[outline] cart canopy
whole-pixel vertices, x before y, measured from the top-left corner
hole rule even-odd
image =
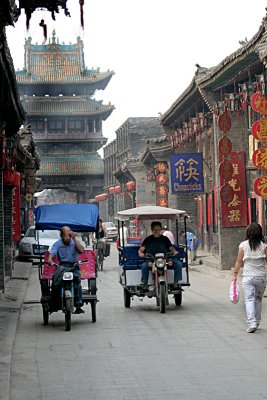
[[[121,221],[130,220],[128,219],[137,218],[140,220],[151,220],[170,219],[174,220],[183,217],[187,217],[186,211],[175,209],[165,207],[155,206],[142,206],[118,212],[116,218]]]
[[[63,226],[69,226],[72,230],[80,232],[93,232],[97,230],[98,224],[98,217],[99,215],[97,206],[93,204],[51,204],[49,205],[43,205],[38,207],[34,210],[35,218],[35,228],[39,230],[59,230]]]

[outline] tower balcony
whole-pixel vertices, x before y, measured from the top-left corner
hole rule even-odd
[[[78,141],[82,140],[89,141],[99,141],[105,143],[107,139],[103,136],[102,132],[103,131],[91,133],[93,132],[79,132],[75,131],[71,132],[54,131],[52,132],[33,132],[33,138],[35,142],[48,142],[71,141]]]

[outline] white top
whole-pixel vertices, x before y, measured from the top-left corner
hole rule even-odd
[[[265,264],[265,253],[266,245],[265,243],[261,243],[257,249],[255,251],[250,249],[249,242],[248,240],[247,240],[240,243],[239,248],[243,249],[244,253],[243,262],[244,267],[243,270],[243,276],[264,276],[266,275]]]
[[[163,236],[169,237],[167,238],[170,240],[171,244],[175,244],[175,240],[173,235],[171,231],[167,230],[166,229],[163,233]]]

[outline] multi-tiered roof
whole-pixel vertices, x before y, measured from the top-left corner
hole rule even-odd
[[[60,44],[53,31],[52,37],[47,44],[32,44],[32,38],[28,38],[25,42],[25,50],[24,69],[16,72],[22,103],[27,115],[27,121],[33,124],[34,138],[41,153],[41,168],[39,172],[40,176],[70,176],[79,174],[90,175],[103,174],[103,162],[95,152],[107,142],[102,133],[102,121],[107,119],[115,107],[110,104],[105,105],[92,98],[96,90],[105,89],[114,73],[112,71],[102,72],[95,68],[89,69],[85,66],[83,46],[83,42],[78,36],[76,44]],[[66,129],[45,132],[50,122],[60,119],[66,124]],[[83,121],[81,131],[72,131],[67,127],[69,121],[76,119]],[[34,122],[46,121],[46,128],[35,131]],[[75,153],[71,151],[72,145],[65,149],[63,144],[75,142]],[[50,143],[49,153],[44,154],[44,143]],[[77,155],[77,143],[81,147]]]

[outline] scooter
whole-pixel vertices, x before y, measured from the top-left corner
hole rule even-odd
[[[173,257],[173,253],[156,253],[154,256],[150,254],[146,254],[146,259],[148,259],[148,266],[152,268],[152,273],[154,281],[154,284],[148,286],[148,292],[147,296],[150,297],[156,296],[156,300],[157,304],[160,308],[160,313],[165,313],[166,307],[169,304],[168,299],[168,289],[167,270],[168,266],[173,266],[173,260],[169,257]]]
[[[56,285],[60,290],[60,294],[55,288],[54,302],[57,302],[59,293],[60,295],[61,305],[62,310],[65,315],[65,330],[70,332],[71,328],[71,315],[74,311],[74,301],[76,293],[74,293],[74,274],[73,272],[75,268],[79,267],[82,262],[78,262],[67,268],[68,269],[62,272],[62,277],[60,283]],[[53,264],[57,269],[63,267],[57,264]]]

